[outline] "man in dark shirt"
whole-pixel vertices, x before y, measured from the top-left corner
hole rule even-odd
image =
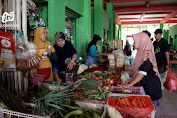
[[[130,56],[131,56],[132,53],[130,44],[129,43],[127,39],[126,44],[123,51],[125,55]]]
[[[162,73],[169,69],[169,46],[167,41],[163,38],[162,37],[162,29],[158,29],[154,32],[155,34],[156,41],[154,41],[154,50],[156,58],[158,69],[160,74],[161,73]]]

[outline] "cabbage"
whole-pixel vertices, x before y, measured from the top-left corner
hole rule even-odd
[[[120,80],[122,81],[126,81],[130,79],[129,74],[127,72],[123,72],[121,75]]]
[[[114,107],[108,106],[108,114],[110,118],[123,118],[119,111],[117,111]]]

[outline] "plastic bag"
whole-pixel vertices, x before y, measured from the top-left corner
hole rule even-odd
[[[174,73],[173,75],[168,69],[167,76],[167,78],[165,84],[164,84],[168,91],[171,92],[176,91],[177,89],[177,77]]]
[[[24,38],[23,31],[18,31],[20,32],[16,32],[17,41],[17,45],[16,48],[22,51],[24,51],[26,48],[26,46]]]
[[[114,67],[115,65],[115,59],[114,54],[108,54],[109,65],[110,67]]]
[[[153,113],[154,108],[153,104],[150,98],[151,97],[145,96],[130,96],[126,97],[123,98],[126,98],[130,101],[128,102],[132,102],[135,98],[137,101],[141,101],[139,102],[143,101],[145,105],[145,107],[137,107],[131,106],[133,107],[127,106],[122,106],[124,107],[119,106],[118,102],[120,98],[117,98],[115,99],[111,97],[108,97],[108,104],[111,106],[116,108],[119,112],[124,113],[131,116],[136,117],[144,117],[150,115],[151,115],[152,111]],[[140,106],[140,102],[138,105]]]
[[[35,44],[28,42],[26,44],[28,50],[27,53],[28,57],[27,58],[27,67],[30,68],[38,68],[42,59],[41,58],[37,53],[37,49],[36,51],[37,48]]]
[[[160,73],[161,80],[163,84],[166,82],[167,76],[167,72],[169,71],[167,71],[163,72],[161,75]]]
[[[27,68],[27,57],[26,53],[22,53],[18,52],[16,54],[16,68],[20,70],[26,70]]]

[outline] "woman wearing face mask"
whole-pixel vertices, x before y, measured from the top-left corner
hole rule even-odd
[[[84,55],[86,55],[85,59],[86,57],[86,62],[85,63],[88,67],[93,64],[97,64],[98,62],[97,57],[100,56],[106,56],[106,53],[100,54],[99,55],[97,49],[96,44],[98,44],[101,39],[101,37],[99,35],[95,34],[91,42],[89,43],[85,53],[87,53]]]
[[[74,64],[77,59],[77,53],[75,49],[72,44],[65,39],[65,34],[62,32],[58,32],[55,34],[54,41],[56,44],[54,46],[56,52],[51,54],[50,57],[53,67],[53,70],[55,78],[55,79],[58,83],[60,80],[58,73],[62,71],[65,71],[67,68],[71,70],[73,68]]]
[[[55,50],[52,46],[49,50],[49,45],[52,44],[48,41],[47,40],[49,33],[48,29],[45,27],[39,27],[35,30],[34,39],[34,43],[37,47],[37,54],[42,57],[42,62],[41,60],[40,67],[36,70],[33,71],[38,74],[44,75],[46,76],[45,81],[50,82],[48,81],[53,81],[52,65],[49,58],[47,57],[49,56],[47,52],[50,50],[52,52],[56,51]]]

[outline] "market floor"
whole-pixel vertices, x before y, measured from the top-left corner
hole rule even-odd
[[[177,91],[173,92],[170,92],[164,87],[165,88],[163,92],[163,96],[160,100],[160,104],[157,109],[157,110],[159,113],[160,118],[177,118]],[[170,68],[170,72],[175,73],[177,73],[177,65],[171,65]]]

